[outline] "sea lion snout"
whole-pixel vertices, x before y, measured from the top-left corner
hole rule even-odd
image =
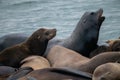
[[[47,37],[48,41],[49,40],[56,36],[56,34],[57,30],[55,29],[48,29],[50,30],[46,31],[46,33],[45,33]]]
[[[97,11],[98,17],[101,17],[103,13],[103,9],[101,8]]]
[[[100,27],[102,23],[105,19],[105,16],[101,16],[103,15],[103,9],[101,7],[97,12],[96,10],[97,16],[98,24]]]

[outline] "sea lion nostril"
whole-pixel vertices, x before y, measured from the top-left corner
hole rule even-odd
[[[89,14],[93,15],[96,13],[92,12]]]

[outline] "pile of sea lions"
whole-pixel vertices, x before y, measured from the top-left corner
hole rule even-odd
[[[81,18],[72,34],[68,37],[64,39],[57,39],[55,38],[57,30],[53,29],[41,28],[37,30],[30,36],[26,36],[23,34],[12,34],[6,35],[0,38],[0,80],[120,80],[120,63],[119,65],[120,59],[120,38],[113,40],[109,40],[105,42],[109,45],[97,45],[98,41],[100,28],[102,24],[105,19],[105,16],[102,16],[103,12],[103,9],[99,9],[98,11],[92,12],[85,12],[83,16]]]

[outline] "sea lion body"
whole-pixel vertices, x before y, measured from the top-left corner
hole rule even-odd
[[[28,74],[27,75],[23,77],[18,79],[19,80],[62,80],[66,79],[79,80],[93,80],[91,78],[91,74],[84,72],[70,69],[58,68],[45,68],[47,69],[42,69],[33,71]]]
[[[115,62],[119,61],[120,56],[120,52],[105,52],[101,54],[99,54],[90,59],[91,60],[83,64],[80,64],[79,66],[79,70],[91,73],[93,74],[94,70],[99,66],[106,63],[111,62]]]
[[[85,12],[84,14],[78,23],[75,29],[71,35],[67,38],[63,39],[53,39],[49,41],[47,49],[44,55],[45,56],[47,56],[48,53],[51,48],[55,45],[60,45],[64,47],[68,48],[82,54],[83,55],[89,57],[89,53],[98,47],[97,44],[98,39],[99,35],[99,31],[102,23],[104,21],[105,17],[102,16],[103,10],[101,9],[97,10],[99,11],[93,12]],[[14,43],[14,40],[13,41]]]
[[[89,60],[89,58],[85,57],[74,51],[61,46],[57,45],[52,48],[51,49],[46,58],[48,59],[52,66],[53,67],[57,67],[55,68],[60,67],[66,67],[75,68],[79,65],[76,64],[81,61],[81,64],[84,60],[85,62]]]
[[[35,70],[39,69],[48,68],[50,67],[50,62],[49,64],[48,60],[41,56],[30,56],[21,61],[21,65],[22,63],[21,67],[30,67],[34,69]]]
[[[48,59],[51,64],[51,66],[56,68],[59,67],[67,67],[75,69],[86,72],[91,73],[93,73],[96,68],[97,67],[103,64],[110,62],[115,62],[119,60],[120,56],[120,52],[105,52],[101,54],[99,54],[90,59],[83,56],[78,53],[75,52],[71,50],[61,46],[54,46],[50,51],[47,57],[46,58]]]
[[[4,80],[17,80],[19,78],[24,76],[33,71],[34,70],[30,67],[23,67],[25,68],[20,68],[15,72],[12,74],[6,79]]]
[[[104,80],[102,79],[107,80],[120,80],[120,64],[118,63],[108,63],[101,65],[96,68],[93,74],[93,79],[91,80]]]
[[[28,37],[28,35],[21,33],[14,33],[12,34],[8,34],[1,37],[0,38],[0,51],[4,50],[4,49],[12,46],[20,43],[25,41]]]
[[[5,80],[12,74],[17,71],[17,69],[12,67],[6,66],[0,66],[0,80]]]
[[[11,47],[7,48],[1,52],[0,53],[0,64],[7,65],[5,66],[19,67],[20,61],[27,57],[31,55],[43,55],[45,51],[49,40],[53,38],[56,34],[56,29],[49,29],[41,28],[39,29],[32,34],[27,40],[22,43],[16,45]]]

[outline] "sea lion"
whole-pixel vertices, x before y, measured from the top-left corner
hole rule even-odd
[[[75,67],[79,66],[77,65],[74,64],[81,61],[83,62],[84,61],[85,62],[91,59],[88,59],[90,58],[85,57],[74,51],[61,46],[57,45],[53,47],[52,47],[46,58],[47,58],[50,63],[52,67],[69,67],[75,69]]]
[[[12,74],[6,79],[4,80],[17,80],[17,79],[26,75],[32,71],[34,70],[30,67],[23,67],[25,68],[20,68],[15,72]]]
[[[97,67],[103,64],[110,62],[115,62],[120,60],[120,52],[104,52],[101,54],[99,54],[90,59],[91,60],[83,64],[78,63],[81,64],[79,66],[79,70],[91,73],[93,74],[93,73],[96,68]]]
[[[120,51],[120,39],[116,39],[112,40],[109,40],[105,42],[108,43],[110,47],[110,50],[113,51]]]
[[[75,69],[61,68],[44,68],[46,69],[35,70],[31,72],[25,76],[18,79],[16,80],[62,80],[66,79],[79,80],[93,80],[91,79],[92,75],[91,74],[84,72],[75,70]]]
[[[8,34],[1,37],[0,38],[0,51],[4,50],[4,49],[12,46],[20,43],[25,41],[28,37],[28,35],[21,33],[11,33],[13,34]]]
[[[0,66],[0,80],[5,80],[12,74],[18,70],[19,69],[7,66]]]
[[[49,41],[47,49],[44,56],[46,56],[50,49],[55,45],[60,45],[75,51],[82,54],[83,55],[88,57],[90,52],[97,48],[97,43],[99,35],[99,32],[101,25],[103,22],[105,18],[103,15],[102,17],[103,9],[99,9],[98,11],[94,12],[85,12],[84,14],[78,23],[72,34],[67,38],[63,39],[53,39]],[[14,44],[14,41],[15,43],[16,38],[14,38],[15,40],[12,40]],[[0,47],[1,49],[1,45]],[[5,49],[5,46],[4,47]]]
[[[22,63],[21,67],[30,67],[34,69],[35,70],[45,68],[49,68],[50,66],[50,64],[47,59],[41,56],[30,56],[21,61],[21,65]]]
[[[107,52],[111,51],[109,46],[105,45],[100,45],[102,46],[98,46],[98,48],[97,48],[90,53],[89,57],[91,58],[95,56],[104,52]]]
[[[49,29],[41,28],[39,29],[32,34],[27,40],[22,43],[16,45],[8,48],[4,50],[1,52],[0,53],[0,64],[2,64],[8,66],[16,67],[20,67],[20,61],[27,57],[31,55],[43,55],[45,51],[49,40],[53,38],[56,34],[56,29]]]
[[[120,52],[105,52],[101,54],[99,54],[90,59],[83,56],[78,53],[75,52],[71,50],[61,46],[56,45],[58,46],[54,46],[50,51],[48,54],[48,56],[46,57],[49,61],[51,64],[51,66],[56,68],[59,67],[67,67],[79,70],[86,72],[93,73],[96,67],[105,63],[110,62],[115,62],[119,60],[120,56]]]
[[[105,45],[102,45],[100,46],[96,49],[90,53],[90,57],[92,57],[96,55],[101,54],[103,52],[116,51],[120,51],[120,39],[115,39],[111,40],[107,40],[106,42],[108,45],[109,46]]]
[[[93,79],[91,80],[120,80],[120,64],[118,63],[107,63],[102,65],[101,65],[96,68],[93,74]]]

